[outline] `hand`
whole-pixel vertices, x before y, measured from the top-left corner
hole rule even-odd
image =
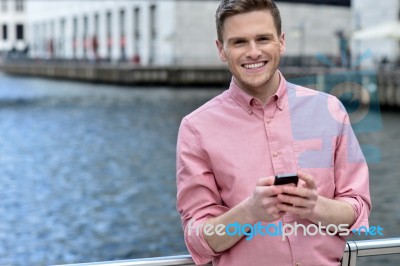
[[[317,188],[312,176],[301,172],[299,172],[298,175],[300,180],[304,180],[304,184],[300,187],[286,186],[281,187],[284,194],[280,194],[277,196],[278,202],[276,206],[280,211],[285,212],[289,212],[298,215],[303,218],[313,220],[314,213],[318,198]]]
[[[263,177],[259,179],[252,195],[245,200],[247,200],[246,205],[247,203],[246,210],[249,212],[246,214],[250,215],[251,220],[255,223],[259,221],[270,222],[274,221],[282,217],[286,212],[280,210],[275,206],[278,202],[277,195],[281,193],[284,186],[273,186],[274,180],[274,176],[270,176],[268,177]]]

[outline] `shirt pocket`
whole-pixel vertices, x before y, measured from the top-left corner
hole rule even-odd
[[[332,164],[332,145],[330,144],[325,148],[322,141],[316,140],[307,140],[297,141],[293,140],[292,143],[298,169],[306,173],[311,175],[316,183],[317,187],[318,194],[325,197],[332,198],[334,197],[335,184],[334,183],[334,176]],[[300,179],[300,185],[304,182]]]

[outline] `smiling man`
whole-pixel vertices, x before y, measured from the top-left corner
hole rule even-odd
[[[274,2],[269,0],[224,0],[216,11],[216,20],[218,39],[216,43],[221,60],[227,63],[233,77],[229,89],[196,110],[183,119],[179,131],[177,147],[177,208],[181,215],[187,247],[197,265],[212,261],[214,265],[339,265],[345,245],[345,235],[341,230],[349,231],[364,226],[368,227],[368,218],[371,208],[367,166],[350,124],[348,116],[340,102],[333,96],[288,83],[278,69],[280,58],[285,50],[285,35],[282,31],[280,13]],[[299,180],[298,184],[274,185],[275,175],[297,173]],[[278,232],[267,232],[267,228],[277,228]]]
[[[280,57],[285,50],[285,42],[284,33],[280,31],[281,23],[279,18],[275,20],[270,11],[260,10],[235,15],[226,17],[222,25],[218,23],[218,39],[216,42],[221,60],[228,63],[229,68],[233,75],[235,83],[244,91],[265,103],[269,97],[275,93],[279,85],[280,79],[278,69]],[[279,23],[279,29],[274,25]]]

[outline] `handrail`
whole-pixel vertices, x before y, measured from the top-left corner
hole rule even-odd
[[[347,241],[341,266],[355,266],[357,258],[358,257],[393,254],[400,254],[400,237],[398,238],[393,238],[370,240],[351,241]],[[147,258],[115,261],[101,262],[58,265],[59,266],[191,266],[195,265],[190,255],[179,255],[173,256]]]
[[[356,266],[357,257],[373,256],[377,255],[400,254],[400,238],[389,238],[387,239],[366,240],[358,241],[347,241],[347,243],[342,261],[342,266]]]
[[[75,264],[59,265],[57,266],[191,266],[195,265],[190,255],[175,255],[177,256],[154,257],[150,258],[134,259],[130,260],[108,261],[104,262],[84,263]],[[206,265],[212,265],[211,263]]]

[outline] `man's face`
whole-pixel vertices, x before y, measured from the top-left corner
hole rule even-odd
[[[278,36],[272,15],[269,10],[259,10],[233,16],[229,17],[224,21],[223,36],[223,42],[216,41],[220,57],[223,62],[227,62],[230,70],[234,76],[238,86],[252,95],[258,94],[263,92],[270,86],[278,86],[279,82],[279,77],[276,71],[279,65],[280,57],[283,53],[285,49],[284,33]]]

